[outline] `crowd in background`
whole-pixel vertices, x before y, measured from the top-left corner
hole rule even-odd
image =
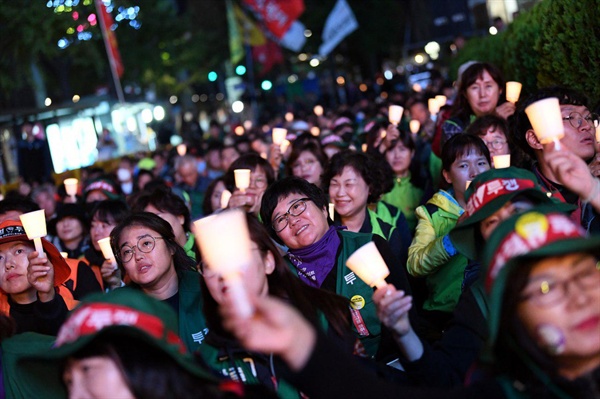
[[[77,196],[67,195],[63,182],[23,185],[0,200],[0,305],[2,309],[2,372],[6,397],[234,397],[469,397],[594,398],[600,395],[600,149],[596,133],[600,119],[584,94],[559,86],[523,93],[517,103],[506,101],[503,75],[494,65],[476,62],[463,65],[454,88],[390,94],[388,99],[325,110],[319,105],[309,116],[303,112],[234,134],[232,127],[213,122],[201,142],[122,157],[113,171],[92,167],[81,169]],[[256,313],[249,319],[236,314],[228,283],[205,263],[192,231],[192,220],[235,208],[246,211],[252,246],[252,263],[242,275]],[[559,99],[564,129],[561,145],[540,143],[524,110],[528,105],[551,96]],[[358,248],[373,241],[389,269],[386,286],[373,289],[346,267],[346,260]],[[42,241],[45,255],[40,256],[19,222],[19,215],[44,208],[48,234]],[[235,170],[250,169],[249,187],[237,188]],[[108,236],[116,259],[105,259],[98,241]],[[390,104],[403,106],[400,122],[390,123]],[[510,154],[510,168],[494,167],[494,156]],[[283,143],[273,143],[273,128],[287,129]],[[430,100],[443,93],[447,101],[432,109]]]

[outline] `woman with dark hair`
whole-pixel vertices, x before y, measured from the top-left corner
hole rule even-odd
[[[322,188],[321,176],[328,162],[327,156],[323,151],[318,141],[305,141],[303,145],[299,146],[294,145],[291,153],[286,164],[285,173],[286,176],[294,176],[302,178]]]
[[[118,200],[106,200],[98,202],[91,212],[91,225],[90,229],[91,245],[84,253],[84,259],[93,270],[103,289],[110,290],[120,287],[122,284],[122,278],[120,270],[114,267],[110,260],[106,260],[101,251],[98,241],[109,236],[114,227],[129,214],[129,210],[125,202]]]
[[[393,182],[389,168],[382,167],[381,161],[369,154],[350,151],[343,151],[333,156],[323,175],[324,184],[328,191],[330,199],[334,205],[336,214],[335,224],[347,227],[349,231],[376,234],[387,240],[394,255],[400,262],[398,266],[404,269],[407,258],[407,251],[412,237],[404,215],[396,210],[398,217],[393,225],[385,222],[372,210],[367,207],[378,202],[382,194],[391,189]]]
[[[491,64],[478,62],[468,67],[461,76],[456,99],[453,105],[450,119],[446,120],[442,126],[442,145],[453,136],[464,131],[474,120],[477,117],[491,114],[495,114],[504,119],[506,119],[515,112],[515,105],[509,102],[505,102],[499,106],[505,83],[500,70]]]
[[[382,330],[380,321],[376,317],[374,304],[369,299],[372,295],[372,288],[360,280],[346,267],[345,260],[359,247],[373,241],[387,263],[391,273],[388,279],[396,281],[405,292],[410,292],[406,274],[399,266],[399,261],[393,256],[386,241],[378,235],[369,233],[356,233],[342,230],[329,224],[326,195],[319,188],[303,179],[292,177],[288,177],[274,183],[264,194],[260,214],[272,238],[289,248],[287,256],[293,271],[304,283],[330,291],[352,300],[352,309],[354,332],[363,344],[369,356],[374,356],[380,347]],[[382,349],[381,355],[387,354],[387,349]]]
[[[241,274],[250,297],[260,298],[269,295],[282,299],[298,309],[311,324],[327,333],[332,340],[347,353],[353,353],[355,340],[350,328],[349,300],[330,293],[304,284],[293,274],[264,226],[253,216],[247,213],[247,221],[252,243],[252,262]],[[199,350],[207,364],[221,375],[228,375],[231,379],[249,384],[263,384],[281,397],[300,397],[299,392],[280,377],[283,373],[280,361],[272,356],[249,352],[243,349],[237,340],[224,329],[218,307],[224,303],[229,284],[210,269],[210,265],[202,265],[203,278],[201,283],[204,302],[204,312],[210,332]]]
[[[119,265],[131,281],[129,285],[138,288],[143,292],[170,305],[177,313],[179,317],[179,335],[190,351],[196,350],[203,340],[206,328],[203,314],[200,311],[202,304],[198,273],[194,271],[196,267],[196,262],[186,254],[185,250],[178,244],[170,224],[162,218],[152,213],[147,212],[133,213],[121,221],[111,232],[111,245]]]
[[[143,191],[132,197],[129,202],[132,212],[148,212],[153,213],[164,219],[170,224],[175,236],[177,242],[185,251],[188,256],[195,260],[199,259],[199,255],[194,236],[190,229],[190,212],[184,201],[169,188],[165,186],[157,186],[151,191]]]
[[[204,216],[207,216],[221,209],[221,199],[222,195],[225,190],[225,186],[223,177],[222,176],[215,179],[211,182],[207,188],[203,202],[202,207]]]
[[[275,178],[274,172],[272,166],[264,159],[256,154],[246,154],[241,156],[231,164],[224,176],[225,187],[232,193],[228,206],[229,208],[242,207],[248,212],[253,214],[258,215],[263,194],[267,188],[274,182]],[[243,194],[241,190],[237,189],[235,184],[234,169],[250,169],[250,185]]]
[[[417,222],[415,214],[415,209],[433,195],[432,188],[432,178],[429,172],[426,168],[421,168],[422,164],[415,158],[416,150],[415,143],[410,133],[400,129],[398,139],[393,141],[390,147],[384,152],[385,159],[391,168],[395,176],[393,188],[385,193],[382,198],[383,201],[400,209],[406,218],[410,231],[414,232]]]
[[[491,161],[489,151],[483,141],[476,136],[460,134],[453,137],[444,145],[442,152],[442,171],[444,179],[452,187],[448,190],[439,190],[425,205],[419,206],[416,210],[418,222],[414,238],[409,248],[407,268],[412,277],[424,277],[428,290],[428,296],[423,305],[422,316],[431,323],[432,338],[438,337],[449,319],[461,293],[461,285],[467,261],[465,257],[458,253],[448,236],[462,214],[466,205],[464,194],[469,183],[479,174],[489,169]]]

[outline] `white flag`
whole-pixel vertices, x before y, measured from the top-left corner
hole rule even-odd
[[[290,26],[288,30],[280,40],[280,45],[291,50],[295,52],[299,52],[302,48],[306,42],[306,38],[304,34],[305,30],[305,26],[301,22],[296,20]]]
[[[319,55],[323,57],[330,53],[344,38],[358,28],[358,24],[354,15],[346,0],[338,0],[336,4],[326,21],[322,35],[323,42],[319,49]]]

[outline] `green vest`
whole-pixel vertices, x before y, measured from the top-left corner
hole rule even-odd
[[[200,283],[200,276],[198,272],[186,271],[181,272],[179,282],[179,310],[178,314],[179,326],[179,335],[187,347],[188,351],[192,353],[202,345],[208,330],[205,318],[203,312],[203,301]]]
[[[416,227],[417,221],[415,214],[415,210],[421,202],[423,194],[423,190],[415,186],[410,182],[411,176],[409,176],[402,178],[396,178],[392,190],[383,196],[382,200],[398,208],[404,215],[410,230],[413,234]],[[384,208],[388,208],[382,204],[381,207],[378,204],[377,211],[378,215],[380,215],[380,208]],[[383,220],[395,226],[396,220],[393,224],[387,221],[385,217],[382,217]],[[399,217],[399,212],[396,219]]]
[[[466,257],[460,254],[456,254],[447,263],[442,266],[435,272],[426,277],[426,284],[428,288],[429,294],[423,305],[423,309],[447,312],[452,312],[456,306],[461,292],[461,286],[464,276],[464,271],[468,261]],[[455,224],[456,216],[448,212],[441,208],[437,208],[433,214],[427,211],[436,233],[436,237],[441,237],[447,235],[454,228]]]

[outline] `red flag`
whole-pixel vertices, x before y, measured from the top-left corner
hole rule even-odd
[[[96,6],[104,39],[112,69],[116,72],[117,76],[121,78],[124,72],[124,68],[118,47],[116,36],[114,32],[111,28],[114,24],[114,21],[111,14],[107,12],[102,0],[96,0]]]
[[[304,11],[304,0],[242,0],[244,4],[252,10],[256,17],[264,23],[265,27],[279,39],[283,37],[290,27],[290,26]]]
[[[252,54],[255,61],[261,65],[261,69],[257,71],[258,77],[262,76],[268,72],[275,65],[284,62],[283,54],[279,45],[271,40],[267,40],[265,44],[260,46],[252,46]]]

